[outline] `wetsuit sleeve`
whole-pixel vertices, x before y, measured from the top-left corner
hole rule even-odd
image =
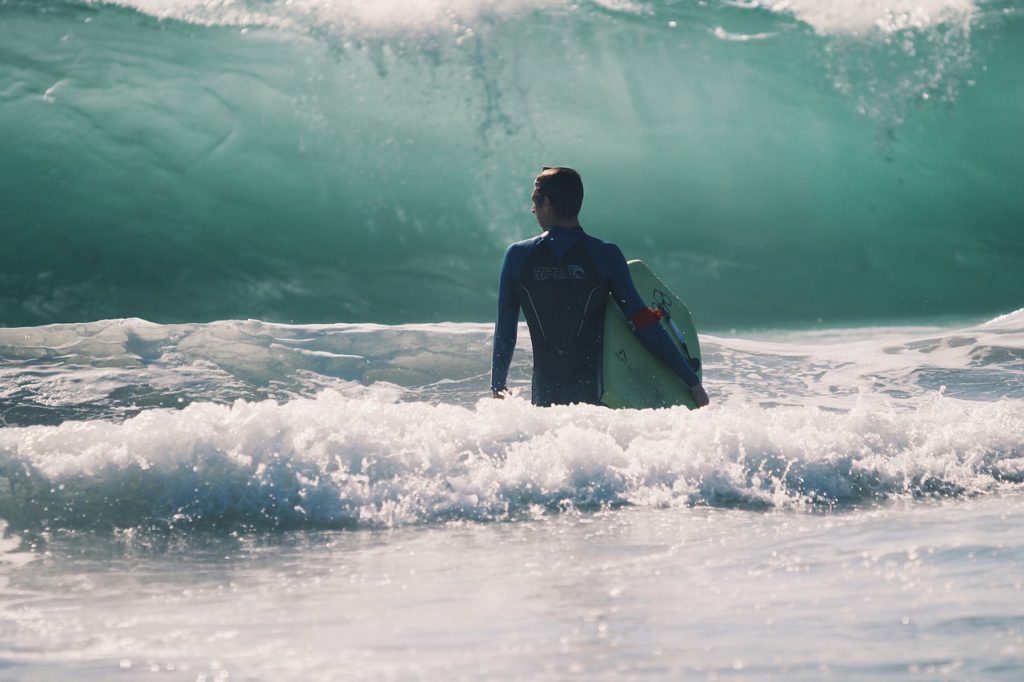
[[[700,380],[685,357],[672,340],[661,324],[652,324],[634,331],[637,337],[651,353],[683,379],[690,388],[700,384]],[[610,278],[610,286],[613,297],[626,317],[631,318],[646,306],[634,285],[624,256],[617,246],[609,245],[609,250],[607,267]]]
[[[516,344],[520,306],[514,283],[514,247],[510,246],[505,254],[500,271],[497,314],[493,340],[491,382],[491,390],[505,390],[507,375]]]

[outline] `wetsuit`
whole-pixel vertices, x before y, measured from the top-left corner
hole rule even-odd
[[[603,390],[601,375],[605,303],[609,292],[628,319],[647,309],[632,281],[624,256],[618,246],[587,235],[581,228],[551,227],[541,235],[511,245],[505,253],[500,275],[497,318],[493,347],[491,389],[504,391],[509,367],[516,343],[519,314],[521,308],[529,327],[534,357],[532,401],[535,405],[599,403]],[[688,362],[659,323],[636,329],[636,335],[653,354],[674,371],[691,387],[699,384],[699,379]]]

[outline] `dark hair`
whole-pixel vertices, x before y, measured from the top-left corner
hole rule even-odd
[[[545,167],[535,180],[534,186],[536,192],[549,198],[555,214],[560,219],[572,219],[579,215],[585,194],[581,177],[574,169],[563,167]]]

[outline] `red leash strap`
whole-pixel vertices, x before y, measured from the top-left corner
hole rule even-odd
[[[644,308],[629,318],[629,320],[635,330],[639,330],[656,323],[664,317],[664,312],[660,309]]]

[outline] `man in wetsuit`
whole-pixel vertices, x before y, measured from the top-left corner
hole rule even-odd
[[[584,403],[599,404],[602,393],[601,376],[605,302],[610,291],[638,337],[647,348],[686,382],[698,406],[705,406],[710,401],[695,372],[658,322],[659,315],[644,304],[632,281],[626,261],[619,247],[586,234],[577,220],[583,199],[583,183],[575,169],[546,167],[535,179],[532,211],[544,233],[513,244],[506,251],[500,273],[497,319],[493,344],[491,388],[494,398],[503,398],[507,391],[506,378],[515,347],[520,308],[527,319],[534,355],[532,402],[537,405]]]

